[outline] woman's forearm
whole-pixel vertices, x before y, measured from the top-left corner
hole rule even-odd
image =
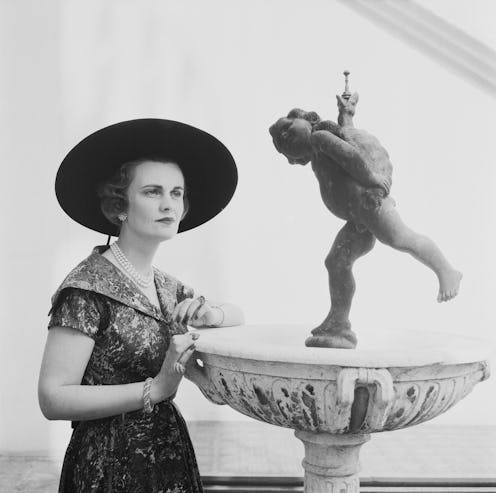
[[[143,409],[143,396],[144,382],[137,382],[128,384],[116,385],[62,385],[44,392],[40,392],[39,398],[41,410],[46,418],[50,420],[63,420],[80,421],[97,419]],[[166,389],[162,386],[159,391],[156,385],[152,384],[151,393],[151,401],[153,405],[176,392],[173,388]]]

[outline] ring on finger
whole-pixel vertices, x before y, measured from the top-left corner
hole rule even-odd
[[[185,372],[185,366],[181,363],[178,360],[174,365],[174,371],[179,374],[184,374]]]

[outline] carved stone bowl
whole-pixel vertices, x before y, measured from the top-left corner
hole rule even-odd
[[[334,434],[366,434],[402,428],[430,420],[449,409],[469,393],[475,385],[489,377],[488,351],[480,341],[458,335],[404,330],[375,332],[360,331],[360,341],[357,349],[306,348],[304,342],[309,327],[291,325],[259,325],[203,330],[197,344],[196,361],[188,366],[187,377],[194,381],[208,399],[217,404],[226,404],[243,414],[264,422],[306,432]]]
[[[305,457],[302,463],[305,471],[304,493],[358,493],[360,488],[359,473],[359,448],[369,440],[371,433],[399,429],[429,420],[446,411],[469,393],[477,383],[489,377],[489,353],[484,343],[458,335],[400,330],[375,332],[360,331],[359,347],[353,350],[305,347],[304,343],[309,327],[285,325],[266,325],[202,330],[195,355],[188,364],[186,376],[194,382],[208,399],[217,404],[226,404],[245,415],[275,425],[294,429],[296,437],[304,443]]]

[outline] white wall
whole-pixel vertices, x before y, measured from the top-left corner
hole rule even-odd
[[[65,1],[5,0],[0,3],[0,148],[3,180],[1,186],[2,249],[0,361],[0,450],[61,450],[69,435],[68,423],[49,423],[40,415],[36,394],[37,375],[45,339],[49,297],[70,268],[106,239],[73,223],[59,208],[52,188],[59,161],[77,141],[96,129],[119,120],[148,116],[178,119],[203,128],[223,140],[237,158],[240,182],[232,203],[214,222],[179,236],[161,250],[156,264],[212,297],[236,302],[244,307],[248,323],[299,322],[311,328],[321,321],[328,309],[327,277],[322,263],[342,223],[324,210],[310,168],[291,168],[273,148],[267,127],[294,106],[317,110],[324,118],[336,119],[335,95],[343,90],[342,70],[351,69],[351,86],[361,97],[355,123],[377,135],[390,153],[395,168],[392,194],[406,223],[432,237],[465,275],[460,296],[450,304],[436,304],[437,283],[434,275],[411,258],[381,245],[356,265],[357,289],[351,319],[358,334],[384,327],[421,329],[427,339],[433,330],[470,334],[496,342],[494,304],[495,261],[493,130],[494,100],[335,1],[182,1]],[[496,7],[489,0],[445,2],[436,0],[427,3],[496,48],[496,42],[488,23]],[[471,395],[435,422],[448,424],[494,424],[496,383],[494,378],[477,386]],[[236,412],[209,404],[188,381],[177,397],[186,419],[243,419]]]

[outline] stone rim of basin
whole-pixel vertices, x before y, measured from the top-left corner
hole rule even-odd
[[[197,352],[252,360],[312,365],[373,368],[406,367],[417,367],[431,365],[465,364],[490,360],[496,353],[493,342],[449,332],[396,329],[367,330],[358,328],[358,345],[356,349],[338,349],[305,347],[304,342],[310,331],[308,326],[292,324],[265,324],[263,325],[247,325],[208,329],[202,329],[200,338],[196,343]]]

